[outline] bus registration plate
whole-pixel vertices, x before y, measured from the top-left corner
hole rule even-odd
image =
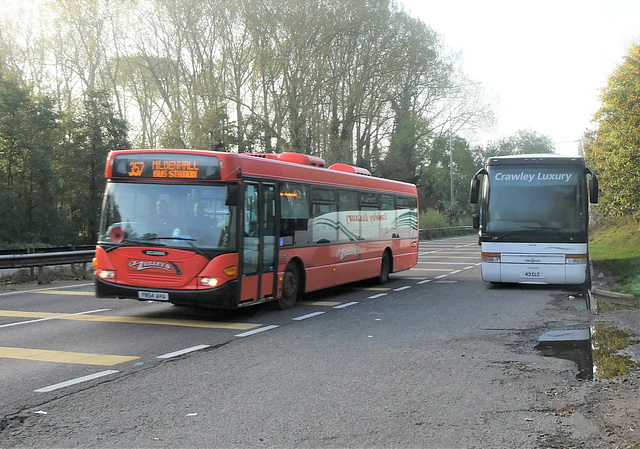
[[[529,270],[521,272],[521,278],[528,279],[544,279],[545,277],[544,272],[537,270]]]
[[[138,294],[138,298],[141,299],[149,300],[164,301],[168,301],[169,297],[168,293],[162,292],[157,292],[139,291]]]

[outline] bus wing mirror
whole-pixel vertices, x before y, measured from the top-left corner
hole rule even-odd
[[[591,179],[589,183],[589,191],[590,203],[594,204],[598,204],[599,194],[599,190],[598,179],[594,173],[591,169],[587,168],[586,173],[590,175]]]
[[[484,175],[487,173],[484,168],[477,171],[473,177],[471,181],[469,202],[472,204],[477,204],[478,202],[480,187],[481,179],[480,181],[480,176]]]
[[[237,206],[239,202],[240,192],[240,185],[227,185],[227,192],[226,196],[225,205],[230,206]]]
[[[472,215],[472,221],[473,229],[477,231],[478,230],[480,229],[480,218],[479,214],[475,213],[473,214]]]

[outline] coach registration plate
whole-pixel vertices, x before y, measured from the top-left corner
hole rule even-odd
[[[138,298],[141,299],[149,300],[164,301],[168,301],[169,299],[169,294],[164,292],[157,292],[139,291],[138,294]]]
[[[544,279],[545,277],[544,273],[542,271],[536,270],[526,270],[528,271],[523,271],[521,274],[521,278],[532,279]]]

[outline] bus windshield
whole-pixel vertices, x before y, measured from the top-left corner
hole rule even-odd
[[[201,185],[134,183],[125,182],[108,182],[105,194],[99,231],[98,243],[108,243],[123,244],[128,243],[177,247],[187,249],[225,249],[234,248],[236,244],[236,206],[226,206],[227,187],[223,185]]]
[[[526,232],[539,235],[560,236],[587,232],[587,209],[584,172],[574,167],[548,166],[529,167],[523,168],[504,166],[489,167],[487,181],[484,185],[484,197],[487,201],[483,217],[485,232],[507,234]]]

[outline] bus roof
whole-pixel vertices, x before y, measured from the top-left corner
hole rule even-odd
[[[217,181],[238,181],[243,178],[264,179],[298,182],[308,182],[339,187],[349,187],[360,188],[413,195],[417,194],[416,186],[412,184],[370,176],[367,170],[356,167],[348,171],[349,166],[345,164],[340,164],[327,168],[320,164],[321,159],[314,157],[294,157],[295,154],[285,157],[260,156],[256,154],[243,154],[207,151],[206,150],[168,149],[140,149],[136,150],[117,150],[109,153],[105,170],[106,179],[131,179],[131,176],[115,176],[114,163],[119,156],[129,159],[138,154],[149,156],[156,154],[167,160],[173,155],[182,162],[188,155],[209,158],[219,166]],[[190,180],[185,178],[175,178],[138,176],[137,179],[171,182]]]
[[[541,165],[577,165],[584,166],[585,162],[583,157],[575,156],[566,156],[555,154],[525,154],[521,155],[496,156],[487,158],[486,166],[519,165],[526,165],[530,164]]]

